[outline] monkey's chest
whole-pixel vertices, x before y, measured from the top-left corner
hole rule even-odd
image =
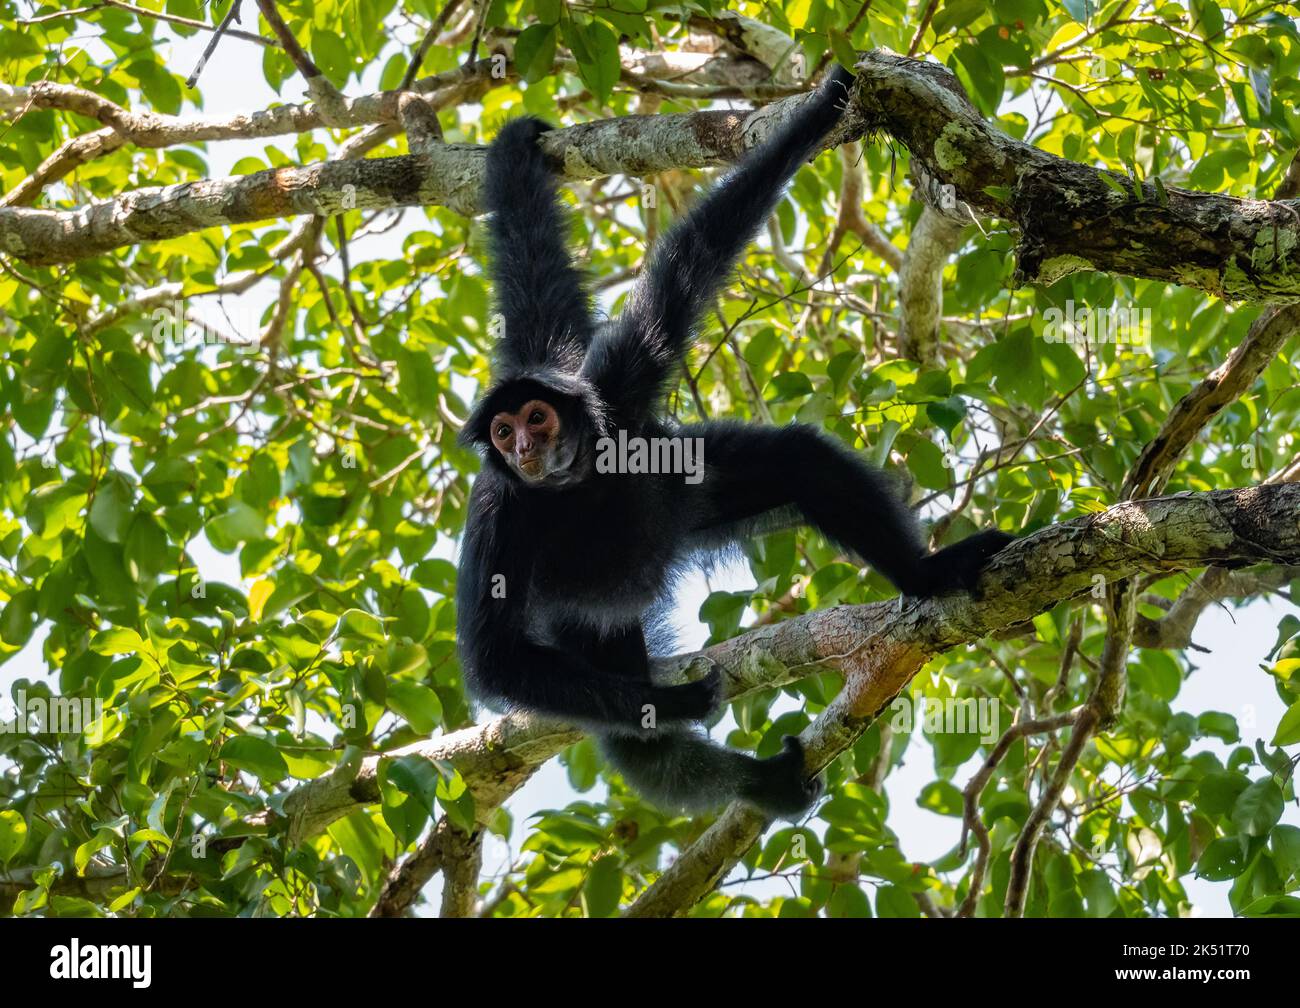
[[[677,543],[662,531],[668,524],[655,516],[628,509],[616,521],[611,515],[576,514],[570,522],[554,526],[554,533],[535,557],[530,598],[543,600],[547,609],[560,609],[589,623],[626,623],[634,620],[668,591],[679,562]]]

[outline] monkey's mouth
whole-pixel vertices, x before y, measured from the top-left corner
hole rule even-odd
[[[543,460],[539,457],[526,459],[521,459],[520,464],[520,468],[524,474],[531,478],[535,478],[543,474]]]

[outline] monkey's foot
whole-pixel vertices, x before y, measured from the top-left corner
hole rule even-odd
[[[783,738],[784,750],[776,756],[755,761],[753,778],[742,791],[741,797],[771,818],[797,819],[815,803],[823,792],[824,783],[820,775],[809,778],[805,765],[804,747],[797,737],[788,735]]]

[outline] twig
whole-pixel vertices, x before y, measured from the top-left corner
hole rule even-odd
[[[186,80],[187,87],[194,88],[200,75],[221,39],[229,29],[232,22],[240,22],[240,8],[243,0],[232,0],[229,10],[212,35],[193,71]]]
[[[1004,758],[1015,741],[1028,735],[1055,731],[1071,723],[1078,715],[1078,710],[1050,718],[1023,721],[1013,725],[1003,734],[979,770],[969,781],[963,791],[963,826],[960,844],[960,855],[965,857],[969,833],[975,835],[979,849],[974,867],[970,875],[968,893],[955,914],[959,917],[972,917],[982,890],[991,848],[989,834],[979,815],[979,801],[994,771]]]
[[[445,5],[430,27],[413,57],[399,85],[399,90],[408,90],[415,79],[428,51],[462,0],[450,0]]]

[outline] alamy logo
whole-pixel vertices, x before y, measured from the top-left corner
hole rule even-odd
[[[192,303],[188,306],[178,298],[170,305],[155,308],[153,312],[151,334],[155,343],[180,345],[215,344],[246,348],[252,351],[257,350],[261,311],[242,304],[222,306],[209,302]]]
[[[1152,314],[1150,309],[1131,306],[1127,308],[1090,308],[1086,306],[1077,306],[1071,298],[1065,302],[1064,308],[1054,306],[1044,310],[1044,341],[1051,343],[1084,344],[1095,345],[1109,343],[1149,347],[1151,340]]]
[[[898,696],[890,704],[892,729],[897,732],[910,733],[919,726],[929,735],[978,733],[983,744],[992,744],[1000,737],[1000,704],[993,698],[947,698]]]
[[[130,979],[134,988],[148,988],[151,982],[151,945],[83,945],[75,938],[67,945],[56,945],[51,948],[50,976],[55,979]]]
[[[628,437],[626,430],[619,429],[617,438],[603,437],[597,441],[596,471],[602,474],[684,474],[686,484],[699,484],[704,478],[704,438],[660,437],[652,438]]]
[[[93,725],[103,726],[104,700],[97,698],[27,696],[25,690],[17,689],[14,694],[15,716],[6,720],[0,707],[0,734],[46,734],[80,735]]]

